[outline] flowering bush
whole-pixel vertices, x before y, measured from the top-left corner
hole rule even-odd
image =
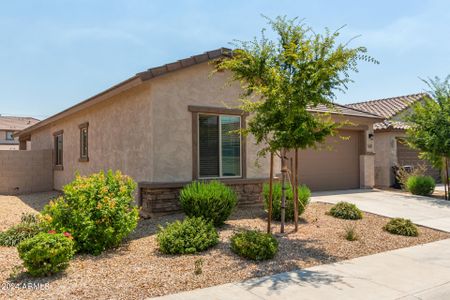
[[[46,276],[57,273],[68,267],[70,259],[74,256],[74,244],[73,239],[69,233],[61,234],[53,233],[53,230],[52,233],[44,233],[42,232],[31,238],[23,241],[18,245],[19,256],[23,261],[26,268],[32,276]]]
[[[47,223],[47,228],[61,232],[68,232],[72,233],[77,251],[98,255],[107,248],[118,246],[125,237],[136,228],[138,220],[138,209],[133,205],[134,199],[133,193],[136,187],[135,183],[130,177],[123,175],[119,172],[114,173],[110,171],[106,174],[102,172],[85,177],[77,175],[74,181],[64,187],[64,195],[46,206],[42,212],[43,218]]]

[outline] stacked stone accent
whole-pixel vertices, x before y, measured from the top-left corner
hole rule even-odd
[[[179,203],[179,192],[188,182],[182,183],[139,183],[140,197],[140,204],[144,215],[157,215],[175,213],[180,211],[181,207]],[[222,182],[234,189],[238,196],[238,207],[263,206],[263,199],[262,192],[264,179],[237,179],[233,180],[223,180]]]

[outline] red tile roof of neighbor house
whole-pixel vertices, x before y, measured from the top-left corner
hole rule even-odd
[[[357,109],[372,113],[377,114],[386,118],[388,120],[382,121],[384,122],[374,124],[374,130],[405,130],[409,127],[407,123],[397,120],[389,120],[396,116],[412,106],[419,101],[428,95],[425,93],[416,93],[418,94],[413,94],[395,97],[366,101],[357,103],[347,104],[346,106]]]
[[[232,56],[232,50],[224,47],[218,49],[206,52],[160,66],[148,69],[148,70],[138,73],[126,80],[117,84],[106,90],[83,101],[32,126],[23,131],[18,134],[19,137],[27,137],[33,131],[74,113],[94,105],[111,97],[111,96],[136,86],[143,82],[168,73],[175,71],[198,64],[214,60],[223,57],[228,57]],[[310,110],[314,111],[327,112],[370,118],[380,118],[380,116],[369,112],[336,104],[334,109],[330,109],[324,106],[319,106]]]
[[[13,131],[17,131],[22,130],[35,124],[39,122],[40,121],[36,119],[31,117],[24,117],[8,116],[4,116],[0,115],[0,130]]]

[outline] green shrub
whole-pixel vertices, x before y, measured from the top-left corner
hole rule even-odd
[[[258,231],[250,230],[240,232],[236,233],[231,237],[231,250],[235,253],[242,257],[247,258],[253,260],[265,260],[270,259],[274,257],[278,250],[278,242],[271,234],[263,233]]]
[[[281,196],[282,192],[281,183],[274,183],[273,186],[272,218],[273,219],[279,221],[281,220]],[[300,216],[304,211],[310,200],[311,192],[306,185],[298,186],[298,215]],[[285,216],[285,220],[290,221],[294,220],[294,207],[293,192],[290,184],[286,184],[286,199]],[[263,188],[263,192],[265,209],[268,209],[269,205],[269,184],[264,184]]]
[[[330,209],[329,214],[337,218],[353,220],[362,219],[363,216],[361,211],[356,207],[356,205],[346,202],[340,202],[336,204]]]
[[[435,186],[435,180],[430,176],[411,176],[407,179],[406,186],[408,191],[415,195],[429,196],[430,195],[434,192]]]
[[[110,171],[106,174],[102,172],[86,177],[77,175],[74,181],[64,187],[64,195],[46,206],[42,213],[43,217],[47,222],[47,229],[62,232],[67,231],[72,233],[75,241],[77,251],[98,255],[105,249],[118,246],[125,237],[136,228],[138,220],[138,209],[133,205],[134,199],[133,192],[136,187],[135,182],[129,177],[123,175],[119,172],[114,173]]]
[[[11,227],[7,230],[3,232],[0,232],[0,246],[16,246],[22,241],[30,238],[36,235],[42,231],[39,220],[37,216],[33,214],[23,214],[21,218],[21,223],[18,224]]]
[[[23,261],[25,267],[32,276],[46,276],[57,273],[68,267],[70,259],[74,256],[74,243],[71,236],[67,234],[45,233],[42,232],[31,238],[23,241],[18,245],[19,256]]]
[[[389,232],[389,233],[406,236],[418,236],[418,230],[416,225],[412,223],[409,219],[398,218],[394,218],[389,221],[383,228],[385,230]]]
[[[157,240],[161,252],[168,254],[191,254],[203,251],[217,244],[219,240],[217,232],[212,223],[200,217],[189,217],[182,221],[177,221],[167,224],[165,228],[160,227],[157,236]]]
[[[180,193],[180,202],[183,210],[187,216],[194,217],[202,217],[206,220],[212,221],[215,226],[219,226],[223,224],[231,214],[237,203],[237,195],[231,188],[217,181],[211,181],[209,182],[194,182],[185,186]]]

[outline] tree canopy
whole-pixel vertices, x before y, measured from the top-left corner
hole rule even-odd
[[[450,158],[450,75],[443,80],[438,77],[432,79],[424,80],[430,89],[429,94],[424,98],[423,102],[415,105],[413,112],[409,115],[408,120],[412,126],[407,131],[407,141],[410,146],[420,151],[423,157],[432,162],[434,166],[442,168],[443,157]]]
[[[279,17],[274,20],[268,19],[268,23],[277,37],[275,41],[268,39],[263,29],[261,38],[250,41],[236,41],[232,57],[221,61],[217,65],[217,70],[231,70],[233,81],[239,81],[244,91],[241,96],[241,108],[252,116],[244,133],[251,133],[259,144],[264,143],[265,147],[258,153],[264,155],[267,151],[274,152],[284,149],[292,149],[313,147],[335,131],[337,124],[331,121],[329,115],[318,113],[314,114],[307,110],[319,106],[331,106],[337,90],[346,91],[348,83],[352,82],[350,72],[357,72],[357,64],[360,60],[379,63],[366,54],[367,50],[363,47],[350,48],[347,43],[338,43],[340,30],[332,32],[326,29],[324,34],[316,33],[301,21]]]

